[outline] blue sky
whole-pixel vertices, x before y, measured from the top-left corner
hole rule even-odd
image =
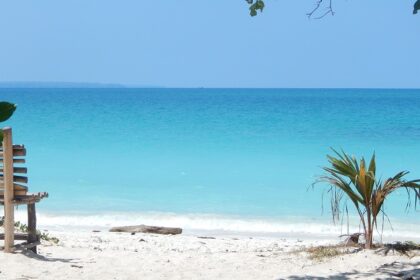
[[[412,1],[370,0],[334,0],[336,16],[317,20],[308,20],[305,14],[312,8],[315,0],[266,0],[267,8],[262,15],[252,18],[248,15],[247,5],[244,0],[191,0],[163,1],[123,0],[119,1],[99,0],[74,0],[68,1],[46,0],[0,1],[0,81],[45,81],[117,83],[138,86],[195,87],[398,87],[420,88],[420,31],[420,15],[412,16]]]

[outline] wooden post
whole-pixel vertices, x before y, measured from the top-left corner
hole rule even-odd
[[[33,243],[38,241],[36,229],[36,212],[35,203],[32,203],[27,205],[28,219],[28,238],[27,240],[28,244]],[[35,253],[37,253],[37,247],[35,246],[30,249],[31,250]]]
[[[13,180],[13,153],[12,134],[12,130],[9,126],[3,129],[3,163],[4,185],[4,213],[5,217],[4,224],[5,237],[4,242],[4,252],[8,253],[13,252],[14,240],[14,208],[13,201],[14,197]]]

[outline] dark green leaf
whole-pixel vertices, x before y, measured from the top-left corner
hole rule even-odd
[[[417,14],[418,10],[420,10],[420,0],[417,0],[414,5],[413,14]]]
[[[262,12],[265,6],[264,2],[261,0],[256,0],[255,2],[252,0],[247,0],[247,1],[250,5],[249,10],[250,8],[250,15],[252,16],[256,16],[258,12],[258,11]]]
[[[8,102],[0,102],[0,122],[6,121],[8,119],[12,116],[16,108],[16,105]]]

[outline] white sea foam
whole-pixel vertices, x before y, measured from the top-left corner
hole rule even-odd
[[[40,212],[38,215],[38,224],[40,228],[55,230],[63,230],[71,228],[80,230],[105,229],[116,226],[133,225],[143,224],[173,227],[181,227],[188,233],[211,232],[215,234],[236,234],[257,235],[300,236],[327,237],[336,237],[339,235],[347,233],[347,225],[333,225],[329,220],[314,220],[303,217],[265,218],[252,218],[227,216],[204,214],[182,214],[149,212],[143,213],[116,213],[94,214],[55,214]],[[416,240],[420,240],[420,224],[397,223],[393,223],[394,231],[387,225],[383,231],[383,235],[384,239],[403,238]],[[360,232],[356,218],[350,220],[349,232]],[[26,217],[24,211],[18,211],[15,219],[23,221]]]

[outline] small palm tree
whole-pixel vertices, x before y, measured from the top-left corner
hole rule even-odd
[[[375,155],[374,153],[367,168],[363,157],[358,164],[358,162],[355,157],[351,157],[344,152],[338,152],[333,150],[337,157],[328,155],[327,157],[331,166],[322,168],[327,173],[319,178],[316,183],[321,182],[329,184],[331,188],[332,210],[333,217],[335,221],[338,219],[341,205],[341,200],[344,193],[354,205],[360,218],[363,228],[366,242],[364,247],[368,249],[372,248],[373,238],[373,231],[377,224],[377,217],[379,213],[385,214],[383,209],[384,201],[393,191],[403,188],[407,190],[408,198],[408,206],[410,203],[410,194],[414,193],[415,199],[415,205],[420,197],[420,190],[419,179],[409,181],[404,179],[409,172],[405,171],[400,172],[384,181],[376,178],[376,170]]]

